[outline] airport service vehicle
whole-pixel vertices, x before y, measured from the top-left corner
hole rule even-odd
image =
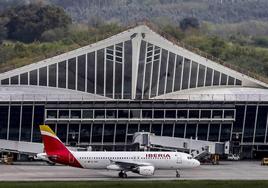
[[[49,160],[46,153],[40,153],[36,154],[33,158],[35,160],[39,160],[44,161],[51,165],[55,165],[55,163]]]
[[[261,165],[268,165],[268,158],[263,158],[261,162]]]
[[[235,154],[229,154],[227,158],[229,160],[237,161],[240,160],[240,156]]]
[[[127,152],[128,151],[120,152],[113,152],[103,151],[105,152],[73,151],[69,150],[60,140],[50,128],[49,126],[45,125],[40,125],[40,128],[45,151],[49,160],[57,163],[74,167],[89,169],[105,169],[119,171],[119,178],[127,178],[127,172],[131,172],[139,174],[145,176],[150,176],[154,175],[155,170],[160,169],[172,169],[176,170],[176,177],[180,177],[179,169],[192,168],[198,167],[201,163],[197,160],[192,158],[192,156],[188,154],[179,152]]]

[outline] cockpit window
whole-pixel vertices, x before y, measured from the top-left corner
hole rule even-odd
[[[189,159],[189,160],[194,158],[190,157],[192,156],[188,156],[187,159]]]

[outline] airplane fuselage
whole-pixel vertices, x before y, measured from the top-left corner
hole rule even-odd
[[[83,168],[94,169],[106,169],[111,165],[112,165],[114,161],[125,163],[137,163],[143,165],[151,165],[155,167],[155,169],[179,169],[190,168],[194,167],[199,166],[199,162],[194,159],[188,154],[183,153],[179,152],[72,152],[73,156],[76,158]],[[72,161],[71,160],[69,164],[70,166]]]

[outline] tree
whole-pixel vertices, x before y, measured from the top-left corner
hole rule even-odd
[[[27,43],[32,42],[35,40],[39,40],[43,32],[53,29],[58,28],[64,28],[71,24],[71,18],[66,14],[62,8],[60,8],[48,5],[44,6],[39,4],[31,4],[29,5],[25,5],[10,9],[4,13],[3,13],[2,17],[5,17],[9,19],[9,21],[6,25],[8,32],[8,38],[16,40]]]
[[[180,28],[184,31],[190,28],[193,28],[198,29],[200,25],[198,19],[193,17],[189,17],[182,19],[180,22]]]
[[[3,18],[0,17],[0,45],[5,38],[6,40],[7,34],[7,28],[5,26],[7,22],[7,20]]]

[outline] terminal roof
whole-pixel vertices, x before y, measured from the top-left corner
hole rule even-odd
[[[10,85],[12,86],[0,86],[0,101],[77,101],[90,100],[88,101],[95,100],[112,100],[109,98],[98,95],[93,94],[84,92],[60,88],[36,86],[24,86],[22,85],[18,86],[14,85],[14,86]]]
[[[153,99],[170,99],[194,101],[198,100],[199,101],[268,101],[268,90],[266,89],[258,88],[254,88],[231,86],[225,87],[207,87],[184,90],[166,94],[159,96],[158,96]]]

